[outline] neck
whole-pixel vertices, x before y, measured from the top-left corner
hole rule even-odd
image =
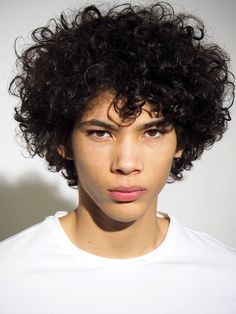
[[[99,215],[95,220],[92,214],[84,206],[80,204],[77,209],[72,212],[68,215],[60,218],[60,221],[64,230],[72,242],[81,249],[92,254],[109,258],[130,258],[140,256],[149,253],[160,245],[165,237],[168,229],[169,223],[168,219],[160,218],[156,216],[156,202],[148,210],[145,214],[134,222],[130,223],[125,223],[113,222],[111,225],[111,221],[99,218]]]

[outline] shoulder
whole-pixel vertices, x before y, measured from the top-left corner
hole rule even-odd
[[[0,257],[1,255],[0,264],[0,268],[3,263],[8,264],[8,262],[17,258],[23,261],[30,257],[40,256],[40,254],[45,255],[45,250],[54,246],[57,238],[58,232],[58,228],[57,224],[58,218],[68,213],[65,211],[58,211],[51,215],[47,216],[40,222],[29,227],[18,233],[13,235],[6,239],[0,242]]]
[[[42,229],[42,222],[38,223],[25,229],[20,232],[15,234],[0,242],[0,255],[4,257],[4,256],[8,256],[12,254],[16,254],[19,250],[19,252],[24,249],[25,252],[25,248],[30,248],[35,239],[39,233]]]
[[[236,262],[236,249],[229,246],[218,240],[209,234],[205,232],[194,230],[184,225],[172,217],[174,221],[175,229],[177,237],[176,238],[176,246],[181,254],[183,254],[190,259],[194,259],[220,265],[224,264],[231,265],[235,268]]]
[[[0,267],[9,267],[17,259],[19,263],[26,261],[30,259],[35,256],[38,256],[40,252],[47,244],[52,236],[52,232],[51,223],[53,216],[49,216],[40,222],[29,227],[15,234],[0,242],[0,257],[1,255],[0,263]]]

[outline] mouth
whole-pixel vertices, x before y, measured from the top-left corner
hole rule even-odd
[[[145,188],[138,186],[127,187],[121,186],[123,187],[117,187],[113,189],[108,190],[111,198],[114,200],[119,201],[134,201],[136,200],[144,194],[146,190]]]

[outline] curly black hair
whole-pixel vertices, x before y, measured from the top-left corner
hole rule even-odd
[[[183,150],[182,156],[173,160],[170,176],[174,181],[183,179],[182,171],[192,169],[192,161],[199,158],[205,149],[209,149],[215,142],[221,139],[231,119],[229,110],[234,100],[234,76],[229,70],[228,63],[230,59],[227,53],[216,44],[206,42],[204,24],[200,19],[192,15],[182,13],[176,14],[170,4],[162,2],[156,2],[148,6],[140,6],[127,3],[115,6],[102,13],[95,5],[84,7],[71,17],[64,13],[57,19],[51,19],[46,26],[35,29],[31,35],[34,43],[19,55],[16,51],[18,73],[10,83],[9,92],[14,95],[20,97],[20,103],[15,108],[15,116],[31,156],[38,155],[45,158],[51,171],[61,171],[70,186],[77,186],[78,178],[73,160],[64,159],[58,152],[60,145],[70,149],[70,137],[76,121],[80,119],[88,109],[89,102],[104,89],[115,91],[114,106],[122,118],[137,117],[144,103],[148,102],[156,112],[161,112],[168,122],[175,127],[177,138],[177,150]],[[120,98],[125,103],[121,110],[115,106]]]

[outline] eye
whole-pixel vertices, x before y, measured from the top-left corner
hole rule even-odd
[[[149,137],[152,137],[150,138],[155,137],[153,138],[161,137],[159,136],[163,133],[161,131],[155,128],[151,129],[150,129],[145,132],[149,134],[148,138]]]
[[[106,134],[110,134],[106,131],[102,130],[89,130],[88,132],[87,130],[87,135],[89,136],[93,135],[92,136],[99,138],[107,138],[102,135]]]

